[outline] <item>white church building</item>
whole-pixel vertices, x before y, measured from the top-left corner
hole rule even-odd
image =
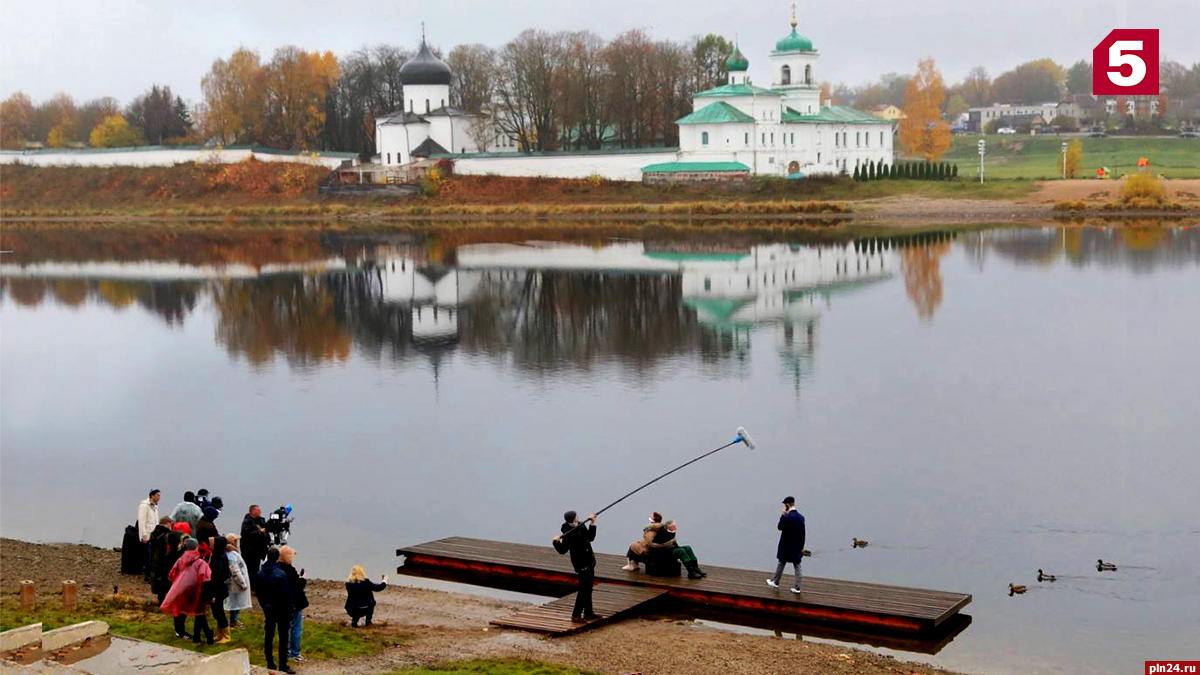
[[[456,173],[577,178],[599,175],[612,180],[641,180],[644,173],[698,175],[725,172],[753,175],[797,177],[848,173],[868,164],[893,164],[893,124],[889,120],[844,106],[822,105],[817,71],[819,54],[810,39],[799,34],[794,13],[789,34],[778,40],[770,54],[771,86],[755,86],[748,75],[749,62],[737,45],[726,62],[730,82],[692,95],[692,112],[679,120],[679,148],[609,151],[517,153],[517,142],[491,130],[487,135],[487,147],[481,153],[472,139],[472,126],[487,123],[480,115],[461,111],[447,105],[452,70],[430,52],[423,39],[419,53],[401,68],[405,108],[376,120],[376,141],[380,162],[386,168],[398,168],[420,158],[453,158]]]
[[[403,88],[404,108],[376,118],[376,146],[380,162],[385,168],[396,167],[439,155],[455,155],[463,153],[517,151],[516,143],[495,133],[487,133],[484,148],[480,148],[477,140],[481,135],[473,128],[479,124],[489,125],[486,115],[463,111],[449,105],[449,90],[452,78],[451,68],[430,51],[423,36],[419,52],[401,67],[399,74]]]
[[[680,126],[680,162],[735,162],[747,166],[753,175],[808,175],[853,173],[855,168],[872,162],[890,165],[893,160],[892,122],[848,107],[821,105],[816,69],[819,54],[810,40],[797,32],[794,15],[791,33],[779,40],[770,54],[771,88],[756,87],[747,76],[749,62],[737,46],[726,63],[730,77],[729,84],[693,95],[693,113],[677,121]]]

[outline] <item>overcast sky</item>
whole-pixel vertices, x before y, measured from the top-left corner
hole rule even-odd
[[[421,20],[426,21],[430,42],[447,49],[458,43],[479,42],[498,47],[527,27],[555,30],[591,29],[607,39],[631,28],[646,28],[653,37],[681,40],[711,32],[739,38],[755,83],[768,84],[767,53],[788,30],[790,0],[484,0],[315,2],[307,0],[205,0],[201,2],[172,2],[165,0],[0,0],[0,97],[22,89],[37,102],[63,90],[79,101],[110,94],[124,103],[156,83],[167,84],[187,100],[199,99],[201,78],[215,58],[226,57],[240,44],[259,51],[266,61],[275,48],[288,44],[345,54],[364,44],[387,43],[412,47],[419,42]],[[1090,57],[1091,50],[1113,27],[1160,28],[1162,57],[1189,63],[1200,61],[1200,0],[798,0],[800,29],[820,52],[819,79],[858,84],[888,72],[912,72],[919,57],[933,55],[948,82],[956,82],[974,65],[984,65],[993,76],[1024,61],[1048,56],[1065,65]]]

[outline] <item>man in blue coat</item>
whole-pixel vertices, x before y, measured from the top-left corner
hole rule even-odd
[[[783,501],[783,511],[778,523],[777,529],[781,532],[777,549],[777,568],[773,578],[767,580],[767,584],[774,588],[778,588],[786,565],[790,563],[794,566],[795,582],[792,592],[798,595],[801,591],[801,564],[805,540],[805,520],[802,514],[795,509],[795,498],[789,495]]]

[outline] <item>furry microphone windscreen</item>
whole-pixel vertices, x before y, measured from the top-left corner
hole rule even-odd
[[[752,450],[755,448],[755,444],[752,438],[745,429],[744,427],[737,427],[737,433],[740,439],[748,448]]]

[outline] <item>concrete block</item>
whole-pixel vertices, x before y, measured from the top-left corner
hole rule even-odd
[[[169,675],[250,675],[251,669],[247,649],[236,649],[205,658],[200,661],[181,665],[169,671]]]
[[[0,652],[7,652],[26,647],[39,644],[42,638],[42,624],[39,623],[13,629],[0,633]]]
[[[108,624],[101,621],[88,621],[42,633],[42,651],[46,653],[52,652],[67,646],[82,642],[87,639],[106,635],[109,630]]]

